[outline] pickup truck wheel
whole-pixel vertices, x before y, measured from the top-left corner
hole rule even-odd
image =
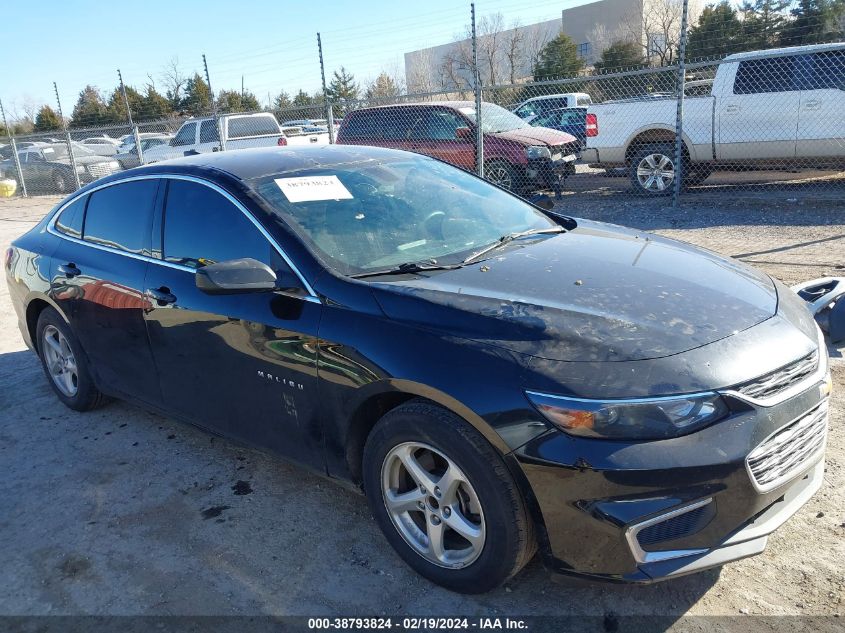
[[[637,193],[648,195],[667,195],[672,192],[676,173],[673,156],[674,150],[669,146],[647,146],[640,149],[635,153],[631,162],[631,179],[633,187]]]

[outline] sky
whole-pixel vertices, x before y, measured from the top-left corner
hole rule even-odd
[[[403,53],[452,41],[470,22],[470,1],[458,0],[323,0],[319,3],[257,0],[147,0],[128,2],[85,0],[4,0],[3,19],[5,26],[0,53],[5,62],[0,80],[0,97],[9,115],[21,114],[25,103],[56,105],[52,82],[57,82],[64,114],[69,117],[80,91],[89,83],[108,93],[118,84],[117,69],[122,71],[125,83],[141,90],[150,81],[149,74],[160,92],[165,93],[161,74],[171,59],[177,59],[184,73],[202,72],[202,53],[207,56],[213,91],[241,88],[241,79],[263,104],[283,90],[293,95],[301,88],[312,94],[321,87],[316,35],[321,32],[327,78],[343,64],[362,84],[375,77],[382,69],[403,74]],[[507,25],[517,19],[526,24],[559,17],[562,9],[583,4],[590,0],[480,0],[475,4],[478,16],[502,12]],[[15,45],[15,35],[22,37],[21,45]]]

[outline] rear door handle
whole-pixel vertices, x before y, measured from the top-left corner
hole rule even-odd
[[[740,106],[733,104],[726,106],[725,112],[730,114],[731,113],[736,113],[740,111],[741,110]]]
[[[804,103],[805,108],[808,109],[816,109],[823,103],[819,100],[812,100]]]
[[[80,275],[81,273],[80,269],[76,267],[75,263],[70,262],[63,265],[59,265],[57,268],[57,273],[65,275],[66,278],[70,279]]]
[[[147,289],[145,294],[150,299],[156,302],[157,305],[161,307],[176,303],[177,299],[175,295],[171,293],[169,289],[165,287],[161,287],[157,289]]]

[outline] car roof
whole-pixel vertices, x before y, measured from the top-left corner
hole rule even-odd
[[[392,108],[427,107],[447,107],[456,109],[459,108],[475,108],[475,101],[430,101],[428,102],[414,102],[408,103],[373,106],[368,107],[347,113],[348,115],[355,114],[355,112]],[[483,105],[490,102],[483,102]]]
[[[571,93],[559,93],[532,97],[524,101],[520,105],[531,102],[549,99],[560,98],[572,96],[585,96],[589,97],[590,95],[586,93],[578,92]]]
[[[745,59],[763,57],[772,57],[820,52],[845,49],[845,42],[838,42],[826,44],[818,44],[771,49],[760,51],[750,51],[729,55],[722,61],[737,61]]]
[[[182,173],[195,175],[202,172],[212,176],[214,172],[224,172],[242,181],[258,177],[315,168],[330,168],[349,164],[407,158],[425,158],[420,155],[398,150],[356,145],[319,145],[315,146],[262,147],[211,153],[205,153],[163,161],[110,176],[107,180],[119,180],[129,175]]]

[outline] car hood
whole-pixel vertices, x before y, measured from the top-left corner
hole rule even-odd
[[[578,227],[566,233],[522,238],[492,253],[490,259],[457,269],[405,276],[371,283],[376,298],[388,317],[463,340],[474,340],[532,356],[563,361],[627,361],[660,358],[703,346],[751,327],[775,315],[778,297],[772,279],[738,262],[678,242],[620,227],[578,220]]]
[[[525,127],[507,131],[494,133],[494,136],[505,139],[517,142],[524,145],[536,145],[540,144],[552,146],[562,145],[571,143],[575,141],[575,137],[567,133],[553,129],[544,127]]]

